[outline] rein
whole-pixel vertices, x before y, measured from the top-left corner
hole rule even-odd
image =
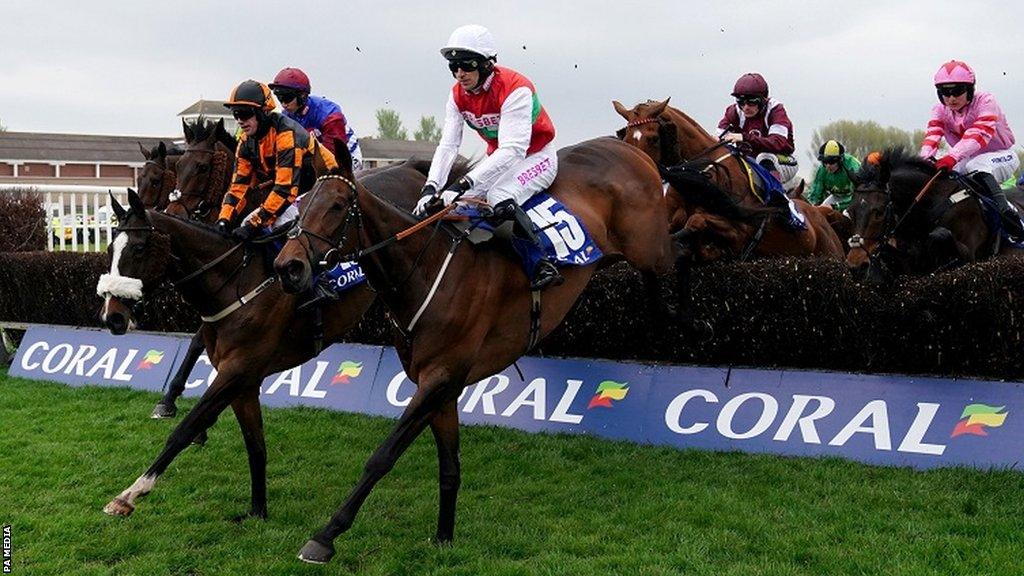
[[[926,183],[914,198],[911,203],[903,214],[894,224],[891,228],[883,233],[876,239],[876,243],[869,254],[869,258],[874,257],[877,253],[881,246],[894,236],[913,209],[920,201],[931,189],[935,183],[943,173],[943,171],[937,171]],[[859,248],[863,249],[864,239],[861,235],[855,234],[847,241],[850,248],[855,249]],[[889,200],[886,207],[886,215],[887,217],[892,213],[893,201],[890,193]]]

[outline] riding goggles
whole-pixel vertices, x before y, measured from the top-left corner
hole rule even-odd
[[[453,74],[460,69],[466,72],[470,72],[477,71],[480,66],[480,62],[476,59],[468,59],[464,60],[455,60],[449,61],[448,67]]]
[[[764,99],[760,97],[744,96],[736,96],[736,103],[741,106],[746,105],[752,105],[759,106],[764,103]]]
[[[960,84],[945,86],[937,86],[936,88],[937,92],[940,97],[958,97],[966,93],[968,89],[966,85]]]
[[[833,165],[841,163],[841,157],[837,156],[827,156],[821,158],[822,163],[828,165]]]
[[[281,103],[284,104],[290,103],[298,97],[298,92],[283,90],[274,91],[274,94]]]
[[[232,109],[232,115],[236,120],[240,121],[244,121],[249,119],[255,116],[256,112],[255,108],[247,107],[240,107]]]

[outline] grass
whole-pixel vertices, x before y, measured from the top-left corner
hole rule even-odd
[[[311,566],[294,559],[301,545],[333,512],[357,478],[366,458],[391,427],[389,420],[300,408],[265,410],[269,458],[269,519],[234,522],[230,518],[247,511],[249,483],[244,448],[230,410],[211,430],[208,446],[188,448],[173,464],[129,519],[104,516],[101,507],[142,473],[159,451],[173,424],[146,418],[157,396],[125,389],[81,388],[15,379],[0,371],[0,523],[13,525],[14,574],[169,574],[176,575],[427,574],[436,575],[589,574],[655,575],[1024,574],[1024,474],[951,469],[924,472],[867,466],[843,461],[683,451],[576,437],[535,435],[489,427],[465,427],[462,434],[463,478],[455,545],[440,548],[429,543],[436,519],[436,463],[431,435],[422,436],[368,500],[353,528],[336,541],[338,554],[329,566]]]

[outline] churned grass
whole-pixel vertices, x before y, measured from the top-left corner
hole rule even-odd
[[[592,574],[653,575],[1024,574],[1024,473],[949,469],[925,472],[867,466],[834,459],[804,459],[677,450],[570,436],[535,435],[489,427],[462,428],[463,479],[454,546],[438,547],[429,543],[436,521],[436,462],[431,434],[423,435],[370,497],[352,529],[337,540],[337,557],[327,566],[304,565],[294,557],[301,545],[334,511],[359,476],[364,461],[393,424],[390,420],[302,408],[265,410],[269,460],[269,519],[231,521],[248,508],[249,481],[244,448],[230,410],[211,430],[208,445],[185,450],[129,519],[106,517],[101,507],[145,470],[161,448],[173,423],[147,419],[157,395],[124,389],[80,388],[10,378],[0,371],[0,523],[13,525],[14,574],[172,574],[176,575],[427,574],[435,575]]]

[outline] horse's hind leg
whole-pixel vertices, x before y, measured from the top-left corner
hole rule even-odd
[[[205,347],[201,335],[198,331],[191,339],[187,352],[180,367],[172,379],[164,396],[156,405],[150,416],[155,419],[174,417],[177,413],[176,400],[183,394],[186,381],[202,352]]]
[[[398,459],[418,436],[433,418],[442,405],[454,399],[448,398],[438,381],[430,384],[424,379],[393,430],[366,463],[361,478],[326,526],[304,545],[297,557],[305,562],[321,564],[330,560],[335,555],[333,542],[336,537],[350,528],[361,506],[378,481],[390,471]]]
[[[461,482],[461,470],[459,452],[459,421],[456,401],[450,401],[439,410],[429,422],[435,440],[439,465],[439,512],[437,530],[435,537],[435,543],[448,543],[453,539],[454,533],[457,496]]]
[[[220,413],[234,400],[247,384],[258,383],[258,379],[242,371],[232,370],[230,364],[225,362],[221,365],[228,364],[223,371],[219,372],[213,383],[193,409],[185,416],[166,441],[165,447],[145,473],[104,507],[104,512],[111,515],[128,516],[134,511],[136,499],[150,492],[159,476],[163,473],[176,456],[185,449],[198,433],[204,431],[215,422]]]
[[[242,395],[234,400],[231,405],[240,426],[247,452],[251,479],[251,505],[247,515],[266,519],[267,513],[266,486],[266,468],[267,456],[259,397],[259,389],[254,387],[246,390]],[[235,519],[241,520],[244,516]]]

